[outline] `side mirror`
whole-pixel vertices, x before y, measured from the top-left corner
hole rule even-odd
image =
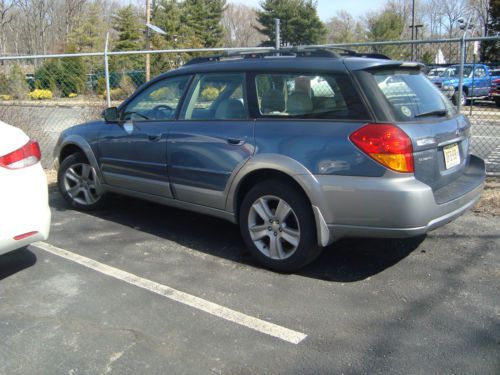
[[[106,122],[116,122],[119,120],[119,116],[118,109],[115,107],[111,107],[106,109],[102,112],[102,115]]]

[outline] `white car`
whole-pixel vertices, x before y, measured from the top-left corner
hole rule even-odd
[[[47,239],[49,234],[51,215],[48,203],[48,196],[47,179],[40,162],[41,154],[38,143],[32,140],[21,130],[0,121],[0,255],[28,245],[34,242]]]

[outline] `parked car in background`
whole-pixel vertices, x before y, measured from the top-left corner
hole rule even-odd
[[[463,72],[464,75],[461,99],[461,105],[466,105],[467,101],[473,98],[476,99],[488,99],[492,81],[492,80],[496,78],[488,66],[483,64],[465,64]],[[453,65],[446,69],[441,76],[432,80],[434,84],[441,89],[441,91],[457,105],[459,94],[459,75],[460,65]]]
[[[428,77],[432,80],[437,77],[441,77],[443,75],[447,68],[445,67],[438,67],[434,68],[431,68],[427,74]]]
[[[41,155],[38,143],[32,140],[21,130],[0,121],[0,250],[0,254],[23,247],[34,242],[47,239],[49,232],[51,215],[48,200],[48,192],[46,176],[40,163]]]
[[[420,64],[340,55],[333,50],[315,49],[293,49],[284,56],[258,53],[198,59],[149,81],[117,108],[107,108],[104,119],[72,127],[62,133],[54,151],[59,164],[58,185],[63,198],[75,209],[90,210],[100,208],[107,192],[114,192],[219,217],[238,224],[245,243],[255,258],[267,267],[281,271],[295,270],[314,260],[322,248],[341,238],[350,237],[402,238],[421,235],[451,221],[473,206],[480,196],[485,178],[484,161],[469,153],[471,125],[424,75]]]
[[[495,101],[497,107],[500,107],[500,77],[498,78],[493,80],[491,87],[490,93],[490,97]],[[498,71],[499,76],[500,75],[500,71]]]

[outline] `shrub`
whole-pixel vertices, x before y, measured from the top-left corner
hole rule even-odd
[[[134,92],[136,88],[131,78],[127,75],[123,75],[122,80],[121,78],[119,87],[123,92],[126,97],[127,97],[134,93]]]
[[[8,94],[17,99],[21,99],[25,98],[29,91],[29,87],[26,81],[25,76],[21,69],[18,65],[14,65],[11,70],[8,79],[7,77]]]
[[[0,99],[4,101],[9,101],[13,99],[14,98],[10,95],[0,95]]]
[[[60,65],[60,69],[61,69],[59,78],[56,82],[58,87],[61,91],[62,95],[66,97],[73,93],[82,93],[85,87],[85,67],[81,58],[67,58],[61,59]]]
[[[8,81],[6,75],[2,73],[0,73],[0,94],[4,94],[8,92],[9,90]]]
[[[106,96],[106,82],[105,77],[100,77],[97,81],[97,93],[101,95]]]
[[[110,92],[110,99],[113,100],[124,100],[127,96],[125,92],[121,88],[117,88],[115,89],[111,89]]]
[[[53,97],[52,91],[48,90],[39,89],[35,89],[35,90],[30,93],[29,92],[29,97],[34,100],[41,100],[48,99],[52,99]]]
[[[117,88],[115,89],[111,89],[110,92],[110,99],[115,101],[119,100],[123,100],[127,98],[127,96],[121,88]],[[106,99],[106,89],[101,96],[102,99]]]
[[[60,60],[53,59],[48,61],[39,68],[35,73],[35,88],[38,89],[49,90],[53,92],[59,92],[62,97],[67,97],[72,93],[81,94],[85,87],[85,67],[81,58],[64,58]]]
[[[56,89],[56,80],[60,73],[60,68],[59,64],[57,60],[49,60],[36,70],[34,75],[35,81],[35,90],[51,90],[53,93]]]
[[[201,94],[201,98],[205,101],[212,101],[216,99],[219,95],[219,91],[217,88],[210,86],[203,90]]]
[[[68,98],[75,98],[79,95],[75,93],[74,93],[70,93],[68,96]]]

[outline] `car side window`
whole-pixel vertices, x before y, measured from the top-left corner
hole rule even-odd
[[[476,68],[475,71],[475,77],[482,77],[486,76],[486,72],[484,68],[480,67],[481,68]]]
[[[304,74],[277,74],[258,74],[255,78],[258,102],[260,114],[264,117],[290,117],[324,119],[367,119],[368,115],[359,97],[347,76],[338,75]]]
[[[201,74],[196,77],[188,95],[183,108],[181,112],[180,119],[191,120],[239,120],[248,118],[248,112],[247,101],[245,93],[245,74],[241,73],[215,73],[213,74]]]
[[[149,120],[153,121],[168,120],[174,119],[176,110],[187,87],[189,82],[190,76],[183,76],[179,77],[169,78],[157,82],[147,88],[130,101],[122,111],[121,116],[123,120],[136,120],[145,121]]]

